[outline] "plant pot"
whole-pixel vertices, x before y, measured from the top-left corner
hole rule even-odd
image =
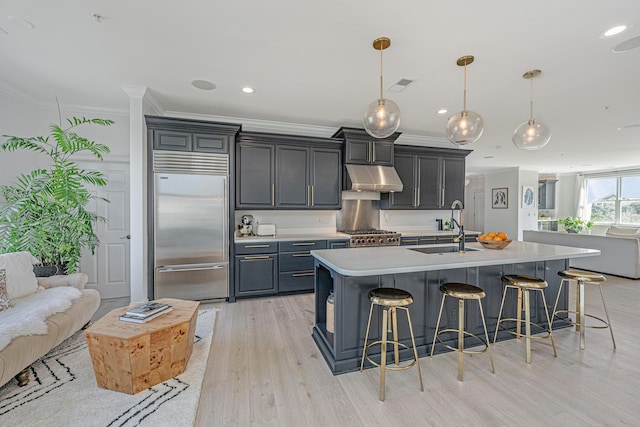
[[[55,275],[62,275],[66,274],[66,270],[65,266],[61,265],[37,265],[33,267],[33,269],[36,277],[47,277]]]
[[[567,230],[566,229],[567,233],[577,234],[578,232],[575,230]]]

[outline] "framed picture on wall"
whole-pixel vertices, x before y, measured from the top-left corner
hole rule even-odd
[[[493,209],[504,209],[508,208],[508,188],[493,188],[492,191],[492,201],[491,201]]]
[[[523,186],[522,189],[522,207],[525,208],[534,208],[535,206],[535,191],[533,187],[527,186]]]

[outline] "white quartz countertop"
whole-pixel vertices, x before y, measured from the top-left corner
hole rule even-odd
[[[601,255],[598,250],[517,241],[513,241],[507,248],[500,250],[485,249],[478,243],[467,243],[464,247],[472,249],[481,249],[476,251],[470,250],[463,254],[455,252],[436,254],[426,254],[411,250],[412,249],[435,245],[403,246],[366,248],[357,248],[322,250],[312,250],[311,253],[315,258],[340,274],[347,276],[366,276],[392,274],[483,266],[497,265],[593,256]],[[448,244],[434,246],[452,246]]]
[[[342,233],[337,232],[333,233],[310,233],[288,234],[279,234],[268,236],[257,236],[241,237],[236,235],[234,239],[234,243],[252,243],[270,241],[288,241],[311,240],[345,240],[349,239],[349,235]]]
[[[435,230],[421,229],[399,230],[393,230],[393,227],[391,227],[391,231],[396,231],[404,237],[430,236],[457,236],[459,233],[457,229],[453,230]],[[465,234],[470,235],[479,235],[482,233],[478,231],[465,230]]]

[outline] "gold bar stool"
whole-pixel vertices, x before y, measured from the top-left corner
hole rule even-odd
[[[385,372],[387,369],[392,370],[405,370],[417,365],[420,383],[420,391],[424,390],[417,350],[408,306],[413,302],[413,296],[408,292],[400,289],[392,288],[377,288],[369,291],[368,296],[371,302],[371,304],[362,357],[360,372],[363,372],[365,358],[374,365],[380,368],[380,392],[379,397],[381,401],[385,401]],[[398,341],[397,309],[404,310],[406,314],[410,332],[414,356],[408,364],[400,365],[399,354],[399,346],[408,349],[410,347]],[[373,310],[376,305],[385,307],[382,312],[382,324],[381,339],[367,344],[370,329]],[[381,344],[380,364],[371,359],[367,353],[368,349],[373,346]],[[394,348],[394,362],[396,366],[387,366],[387,344],[392,344]],[[388,333],[393,333],[393,340],[388,340]]]
[[[609,328],[613,344],[614,351],[616,348],[616,344],[603,293],[601,283],[605,282],[606,278],[601,274],[570,269],[558,272],[558,275],[563,278],[560,285],[554,306],[552,318],[557,318],[576,327],[576,331],[580,333],[580,349],[585,350],[585,328],[589,327],[598,329]],[[584,302],[584,284],[591,285],[597,285],[599,289],[607,321],[598,317],[585,313]],[[573,280],[577,282],[576,307],[576,311],[564,310],[557,310],[558,301],[565,281],[569,282]],[[569,318],[559,318],[556,313],[571,313],[576,315],[576,321],[574,322]],[[602,323],[599,325],[586,326],[585,317],[589,317]]]
[[[516,321],[516,331],[511,331],[501,327],[508,332],[515,335],[518,340],[522,334],[521,331],[522,319],[521,317],[523,308],[525,312],[525,317],[526,363],[531,364],[531,339],[550,338],[553,347],[554,357],[558,357],[552,331],[552,324],[550,319],[546,301],[544,294],[544,289],[548,286],[547,282],[542,279],[533,276],[521,275],[503,275],[501,279],[505,285],[493,342],[495,344],[502,322],[507,321]],[[541,295],[545,311],[548,327],[545,327],[537,323],[531,322],[530,303],[529,291],[539,291]],[[510,288],[517,290],[518,294],[517,311],[516,318],[502,318],[502,313],[507,292]],[[543,336],[532,336],[531,333],[531,324],[547,333]]]
[[[465,283],[446,283],[440,286],[440,290],[443,294],[440,309],[430,356],[433,356],[436,340],[449,349],[458,352],[458,380],[463,382],[463,357],[464,353],[471,354],[477,354],[487,352],[488,350],[493,373],[495,373],[495,369],[489,342],[488,334],[482,306],[481,299],[485,297],[485,293],[481,288]],[[479,305],[485,336],[484,340],[477,335],[464,330],[464,312],[465,300],[477,300]],[[447,296],[453,297],[458,299],[458,329],[445,329],[439,330],[445,300]],[[464,336],[466,335],[474,337],[484,344],[484,349],[480,350],[465,350],[464,345]],[[458,332],[458,347],[453,347],[448,345],[443,342],[439,335],[448,332]]]

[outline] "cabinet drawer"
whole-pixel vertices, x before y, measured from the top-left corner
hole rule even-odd
[[[307,252],[285,253],[280,253],[279,258],[279,270],[282,274],[282,272],[291,272],[309,270],[313,270],[314,266],[314,259],[308,251]]]
[[[419,238],[415,237],[402,237],[401,240],[401,246],[413,245],[417,245],[419,241]]]
[[[235,243],[235,254],[239,255],[246,254],[277,253],[277,242],[259,242],[257,243]]]
[[[429,236],[427,237],[420,237],[419,239],[419,243],[417,243],[421,245],[426,244],[435,244],[438,242],[438,238],[435,236]]]
[[[341,241],[343,240],[340,240],[336,241],[329,241],[328,244],[328,248],[331,249],[348,248],[348,242],[347,240]]]
[[[280,273],[278,288],[279,292],[302,291],[314,291],[314,271],[309,272],[302,272]]]
[[[321,249],[327,249],[327,240],[309,240],[307,241],[297,241],[279,242],[279,252],[296,252],[312,250]]]

